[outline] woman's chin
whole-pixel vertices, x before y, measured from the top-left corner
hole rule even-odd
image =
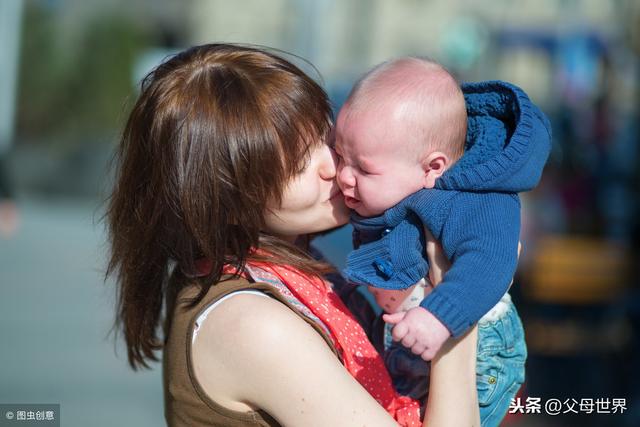
[[[326,227],[322,230],[318,231],[323,231],[327,229],[331,229],[339,227],[344,225],[349,222],[350,215],[350,211],[348,207],[344,203],[342,198],[339,198],[337,203],[332,203],[332,207],[331,218],[326,221]]]
[[[348,215],[349,209],[348,205],[346,204],[345,199],[342,195],[338,195],[340,196],[330,198],[330,199],[326,201],[331,205],[334,212],[347,212],[347,216]]]
[[[349,222],[350,214],[350,210],[346,205],[342,204],[341,206],[335,208],[333,214],[333,218],[335,224],[333,228],[338,227],[344,225]]]

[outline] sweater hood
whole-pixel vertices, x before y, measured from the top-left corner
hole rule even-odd
[[[459,160],[436,181],[435,188],[446,190],[474,191],[518,192],[531,190],[537,185],[551,148],[551,131],[548,119],[520,88],[502,81],[488,81],[484,82],[462,84],[462,90],[466,101],[468,120],[465,153]]]

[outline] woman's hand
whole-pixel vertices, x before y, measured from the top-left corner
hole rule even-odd
[[[424,421],[424,425],[435,426],[454,426],[467,427],[480,425],[479,408],[477,399],[476,370],[477,329],[476,326],[460,338],[447,340],[432,362],[430,381],[430,392]],[[425,227],[426,247],[426,252],[429,262],[429,279],[435,288],[440,283],[451,264],[447,259],[441,246]]]
[[[440,244],[433,236],[429,230],[425,227],[426,248],[426,252],[429,262],[429,280],[434,287],[441,282],[446,272],[451,266],[451,264],[447,258]]]

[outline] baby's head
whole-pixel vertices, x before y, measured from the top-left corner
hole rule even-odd
[[[430,60],[410,57],[395,60],[381,64],[368,73],[356,84],[339,114],[336,125],[335,149],[340,158],[338,169],[338,182],[345,196],[346,204],[363,216],[376,216],[396,204],[409,195],[423,188],[433,188],[436,180],[463,154],[467,122],[465,101],[458,83],[443,67]]]

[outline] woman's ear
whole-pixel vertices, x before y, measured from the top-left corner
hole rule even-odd
[[[450,159],[444,152],[436,151],[429,154],[423,161],[424,178],[423,187],[426,188],[433,188],[437,179],[446,171],[450,164]]]

